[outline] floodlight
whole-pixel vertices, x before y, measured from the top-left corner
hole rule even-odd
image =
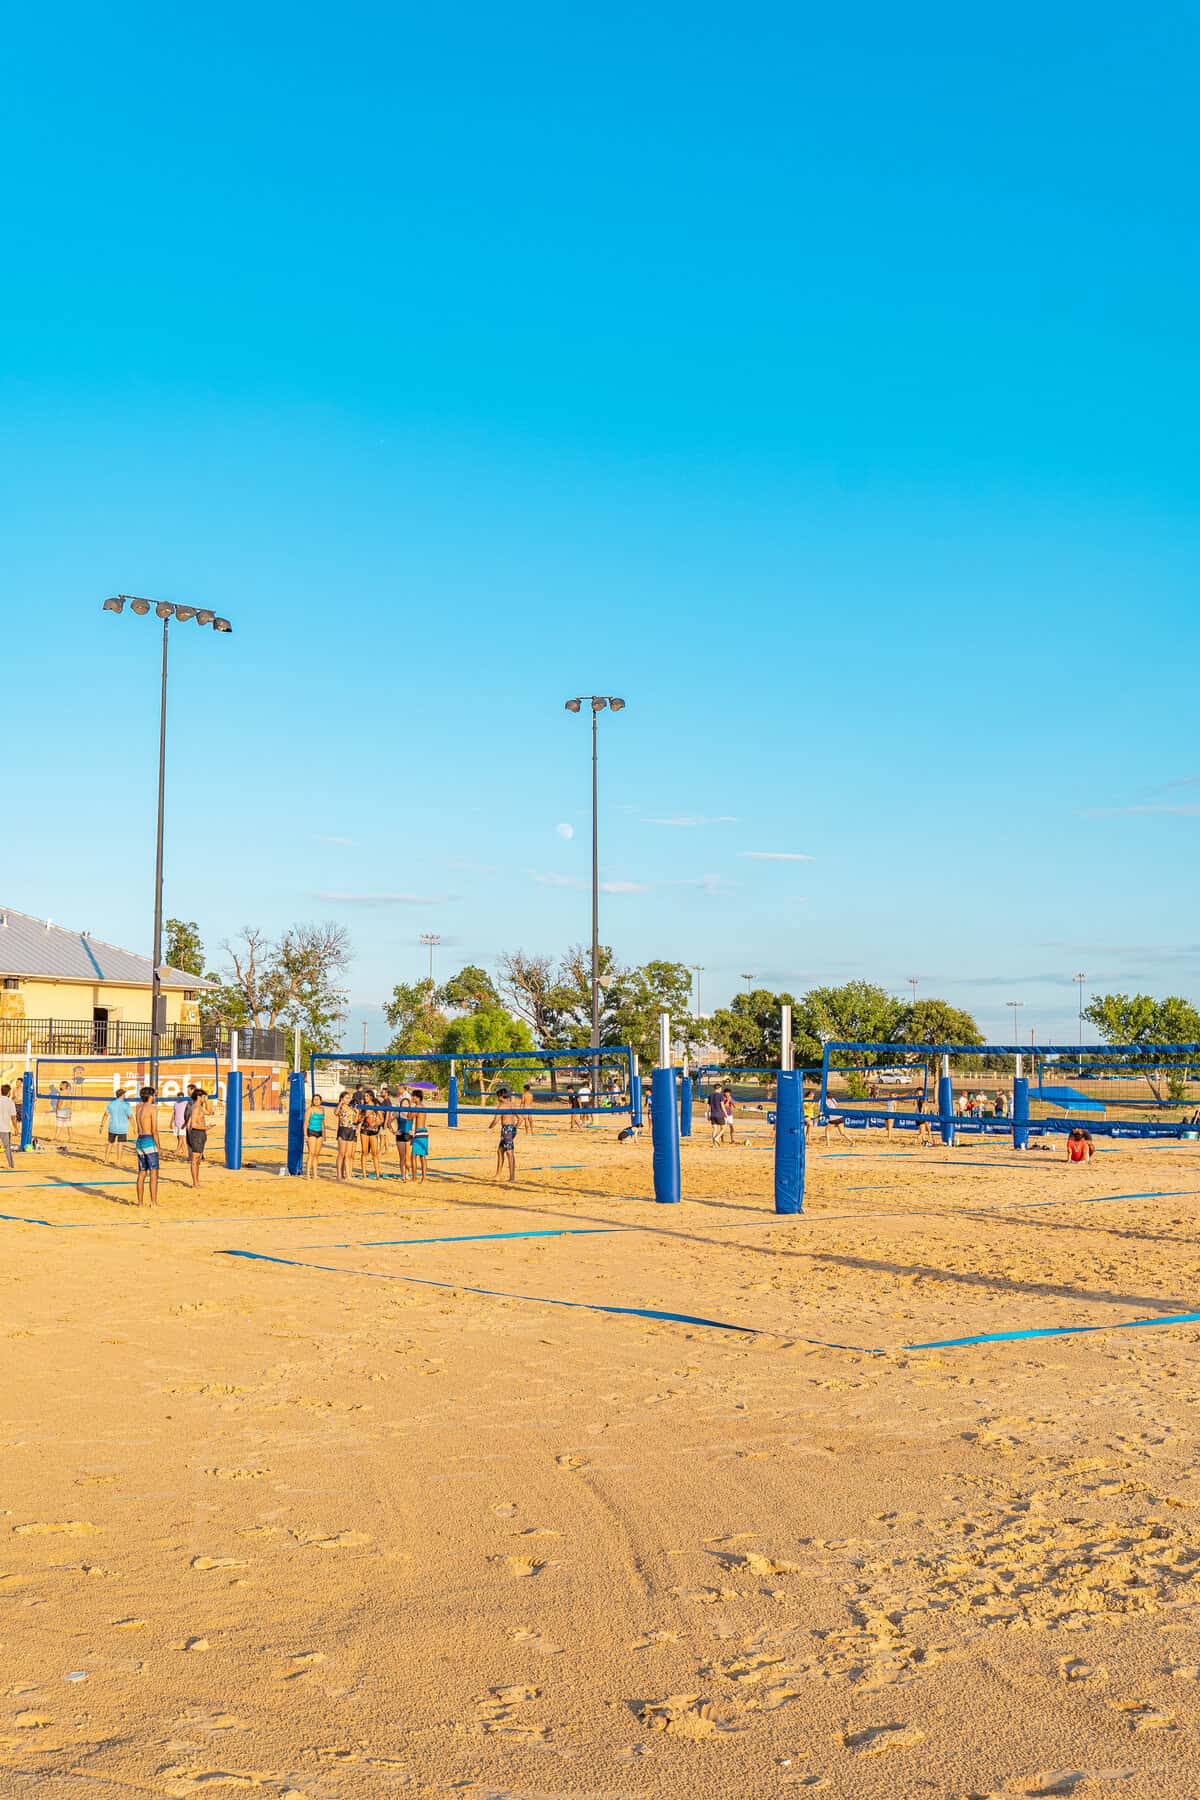
[[[213,611],[208,609],[202,609],[197,611],[196,616],[197,623],[203,626],[209,625],[213,622],[215,615]]]
[[[229,633],[232,629],[230,621],[220,617],[216,617],[213,622],[213,629],[218,632]]]
[[[124,603],[124,596],[118,596],[106,599],[103,603],[103,610],[119,614],[123,611]]]
[[[611,710],[615,712],[624,709],[626,703],[622,698],[610,697],[608,703]]]
[[[151,604],[149,600],[138,598],[133,598],[130,603],[132,612],[140,616],[144,616],[149,613]]]
[[[180,605],[175,608],[175,616],[179,622],[186,622],[194,617],[197,609],[193,607]]]
[[[172,604],[159,601],[155,607],[156,616],[160,619],[164,620],[170,618],[173,614],[175,609]]]
[[[608,703],[605,697],[593,696],[591,699],[591,705],[594,713],[604,709]]]
[[[577,698],[568,700],[565,704],[565,709],[573,713],[578,714],[581,707],[581,700]]]

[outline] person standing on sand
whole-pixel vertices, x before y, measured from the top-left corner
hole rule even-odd
[[[722,1092],[723,1127],[729,1131],[729,1146],[735,1145],[735,1137],[734,1102],[731,1088],[726,1086]]]
[[[379,1144],[382,1116],[377,1109],[373,1090],[366,1089],[359,1119],[359,1156],[360,1178],[367,1179],[367,1159],[369,1154],[377,1180],[381,1177]]]
[[[725,1114],[722,1094],[720,1088],[713,1088],[708,1103],[708,1121],[710,1125],[712,1147],[722,1147],[725,1122]]]
[[[410,1115],[406,1110],[398,1112],[396,1122],[396,1141],[399,1169],[399,1177],[401,1181],[409,1180],[412,1174],[411,1159],[413,1130]],[[400,1108],[409,1109],[413,1103],[412,1095],[406,1087],[398,1090],[397,1103]]]
[[[408,1115],[412,1135],[410,1153],[410,1179],[424,1181],[427,1171],[427,1161],[429,1153],[429,1139],[427,1113],[421,1109],[422,1102],[419,1096],[414,1103],[417,1109]],[[420,1166],[419,1175],[417,1169],[418,1162]]]
[[[200,1184],[200,1166],[205,1154],[210,1116],[209,1099],[203,1087],[195,1087],[188,1118],[186,1135],[192,1184],[197,1189]]]
[[[522,1129],[526,1134],[533,1135],[534,1128],[530,1112],[534,1102],[534,1096],[532,1085],[526,1081],[523,1088],[520,1103],[523,1114]]]
[[[7,1166],[10,1170],[14,1168],[12,1149],[12,1133],[14,1120],[19,1117],[17,1107],[11,1096],[10,1084],[4,1084],[0,1089],[0,1144],[3,1148],[7,1159]]]
[[[579,1097],[575,1088],[571,1086],[568,1090],[568,1103],[570,1111],[569,1129],[573,1131],[581,1128],[580,1107]]]
[[[349,1181],[352,1177],[353,1149],[357,1134],[355,1109],[350,1098],[343,1092],[339,1098],[336,1115],[336,1178],[340,1181]]]
[[[180,1093],[172,1101],[172,1128],[175,1139],[175,1148],[177,1160],[185,1160],[187,1153],[186,1139],[187,1121],[191,1103],[190,1096]]]
[[[120,1156],[121,1147],[128,1142],[128,1126],[131,1110],[130,1102],[126,1099],[124,1091],[119,1089],[103,1110],[103,1116],[100,1128],[101,1135],[107,1131],[107,1143],[103,1160],[107,1164],[113,1156],[117,1167],[121,1167]]]
[[[306,1146],[307,1178],[316,1179],[318,1173],[320,1152],[325,1140],[325,1110],[321,1096],[315,1094],[306,1119]]]
[[[148,1175],[149,1179],[150,1206],[157,1206],[160,1152],[157,1125],[156,1088],[146,1085],[140,1091],[140,1099],[134,1113],[136,1160],[137,1164],[136,1187],[137,1203],[140,1207],[144,1202],[144,1186]]]
[[[519,1111],[500,1111],[493,1115],[489,1125],[489,1130],[499,1127],[495,1179],[500,1181],[502,1169],[508,1167],[508,1182],[515,1182],[515,1143],[520,1121]],[[511,1098],[505,1090],[500,1090],[496,1098],[503,1103]]]
[[[61,1151],[64,1140],[69,1147],[71,1139],[70,1133],[72,1118],[72,1096],[69,1083],[64,1079],[60,1084],[58,1092],[53,1099],[53,1107],[55,1118],[55,1141]]]

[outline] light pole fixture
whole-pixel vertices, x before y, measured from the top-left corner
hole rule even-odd
[[[909,976],[906,980],[912,991],[912,1003],[915,1008],[917,1002],[917,994],[920,978],[919,976]]]
[[[162,625],[159,749],[154,903],[151,1026],[151,1061],[153,1082],[157,1085],[160,1040],[164,1023],[161,993],[163,859],[165,791],[166,707],[168,659],[168,631],[170,622],[185,623],[193,619],[201,626],[211,625],[216,633],[227,634],[233,630],[230,621],[210,610],[151,600],[144,597],[121,594],[103,600],[102,611],[121,614],[127,601],[133,614],[145,617],[152,609]]]
[[[695,977],[695,989],[694,1015],[697,1021],[702,1017],[700,1001],[700,978],[703,972],[703,965],[689,965]]]
[[[750,971],[740,972],[740,978],[747,983],[747,989],[749,992],[750,985],[756,978],[756,972]]]
[[[1023,1006],[1024,1002],[1018,1000],[1006,1002],[1007,1006],[1012,1009],[1013,1017],[1013,1042],[1019,1048],[1020,1041],[1019,1032],[1019,1009]]]
[[[419,935],[419,942],[428,948],[429,954],[429,981],[432,986],[433,978],[434,949],[442,942],[440,933],[423,933]]]
[[[1083,987],[1088,978],[1086,972],[1076,972],[1073,976],[1073,980],[1079,985],[1078,1017],[1079,1041],[1081,1049],[1083,1044],[1083,1028],[1084,1020],[1083,997]]]
[[[597,762],[597,722],[599,713],[606,708],[615,713],[624,709],[626,702],[619,697],[591,695],[567,699],[564,709],[577,715],[585,704],[591,708],[592,753],[592,930],[591,953],[591,1023],[590,1044],[592,1051],[598,1051],[600,1044],[599,1014],[600,1008],[598,897],[598,785]],[[598,1062],[593,1063],[593,1089],[598,1079]]]

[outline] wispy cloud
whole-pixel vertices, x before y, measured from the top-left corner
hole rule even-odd
[[[312,841],[337,846],[350,846],[355,842],[351,837],[321,834],[312,834]]]
[[[771,851],[758,851],[744,850],[737,853],[741,858],[755,860],[798,862],[810,862],[815,859],[811,856],[803,853]]]
[[[642,893],[647,891],[647,885],[627,880],[611,880],[599,882],[600,891],[609,894],[619,894]]]
[[[1083,809],[1080,816],[1087,818],[1098,818],[1145,815],[1200,817],[1200,803],[1163,803],[1159,802]]]
[[[547,872],[535,870],[529,870],[530,878],[537,884],[551,887],[570,888],[580,889],[585,884],[581,878],[555,872]]]
[[[422,906],[446,904],[457,900],[458,896],[449,894],[427,895],[418,895],[402,893],[365,893],[331,892],[317,892],[310,897],[323,902],[371,907]]]
[[[654,817],[643,817],[640,822],[651,825],[690,828],[710,825],[731,824],[739,822],[736,816],[728,815],[711,816],[695,815],[686,816]]]

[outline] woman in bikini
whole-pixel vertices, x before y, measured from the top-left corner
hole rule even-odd
[[[312,1104],[306,1117],[306,1172],[309,1179],[317,1178],[320,1152],[325,1140],[325,1109],[320,1095],[314,1095]]]
[[[364,1104],[359,1121],[359,1152],[360,1178],[365,1179],[367,1175],[366,1162],[369,1154],[376,1178],[381,1178],[380,1153],[380,1133],[383,1115],[377,1110],[373,1091],[368,1089],[364,1096]]]
[[[350,1097],[343,1093],[339,1098],[336,1115],[336,1178],[340,1181],[352,1180],[352,1167],[354,1147],[357,1134],[355,1110]]]

